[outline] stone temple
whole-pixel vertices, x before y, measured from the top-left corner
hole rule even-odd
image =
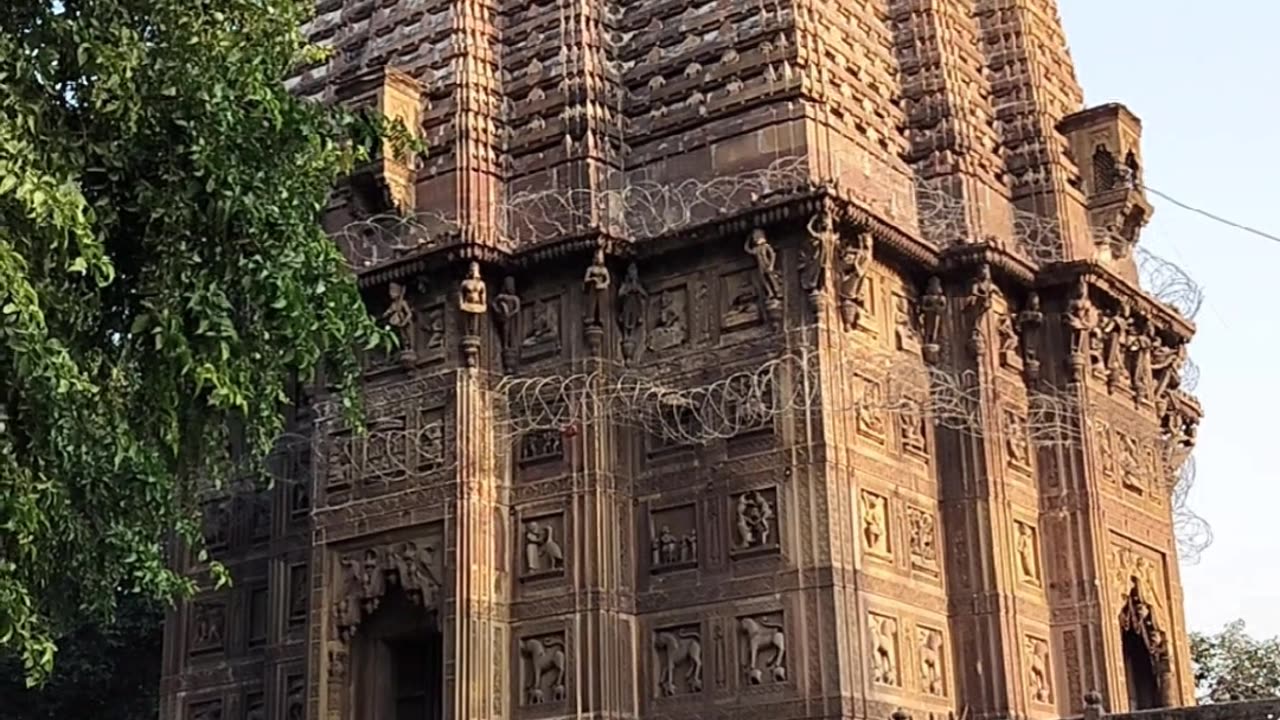
[[[177,608],[167,620],[162,717],[178,720],[678,719],[1049,718],[1187,705],[1194,700],[1171,499],[1201,417],[1186,356],[1193,311],[1169,278],[1144,290],[1138,269],[1157,263],[1138,244],[1147,218],[1139,119],[1121,104],[1085,108],[1054,0],[321,0],[307,32],[334,53],[289,81],[300,96],[380,110],[403,121],[429,148],[410,158],[390,147],[335,190],[326,220],[375,312],[400,336],[398,350],[366,357],[365,431],[350,428],[323,385],[299,393],[266,490],[238,483],[205,505],[208,542],[236,580]]]

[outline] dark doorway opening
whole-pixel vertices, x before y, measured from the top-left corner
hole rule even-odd
[[[1146,641],[1141,635],[1130,630],[1122,632],[1123,653],[1129,698],[1129,706],[1131,710],[1143,710],[1161,707],[1161,694],[1159,688],[1159,683]]]
[[[429,612],[409,600],[399,588],[389,588],[376,611],[362,624],[353,646],[357,713],[354,720],[444,720],[443,641],[434,612]]]

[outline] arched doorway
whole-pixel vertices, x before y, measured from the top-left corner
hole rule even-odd
[[[398,586],[388,590],[379,606],[363,623],[352,644],[353,703],[356,720],[443,720],[443,641],[435,614],[410,601]]]
[[[1130,711],[1173,706],[1173,679],[1167,637],[1157,624],[1157,619],[1151,605],[1142,597],[1140,580],[1133,576],[1120,617],[1121,641]]]

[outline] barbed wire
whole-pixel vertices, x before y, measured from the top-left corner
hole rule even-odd
[[[1164,304],[1173,308],[1187,319],[1194,319],[1202,307],[1204,300],[1204,293],[1197,283],[1183,270],[1176,264],[1157,255],[1139,245],[1134,247],[1134,257],[1137,267],[1141,287],[1150,295]]]

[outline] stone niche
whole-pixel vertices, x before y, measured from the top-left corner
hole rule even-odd
[[[738,558],[779,552],[780,545],[777,492],[776,487],[764,487],[731,495],[730,515],[732,526],[731,556]]]
[[[649,514],[649,526],[650,572],[659,573],[696,568],[699,563],[699,549],[696,504],[689,504],[652,509]]]

